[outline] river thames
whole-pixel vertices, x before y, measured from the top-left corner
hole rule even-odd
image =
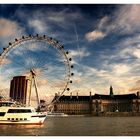
[[[34,125],[1,125],[0,128],[0,135],[3,136],[140,136],[140,117],[93,117],[75,116],[71,116],[67,117],[49,117],[46,119],[44,124],[40,126]]]

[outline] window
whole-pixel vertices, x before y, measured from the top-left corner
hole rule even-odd
[[[7,118],[7,120],[10,120],[10,118]]]
[[[3,102],[5,103],[0,103],[0,107],[3,106],[10,106],[14,103],[9,103]]]
[[[21,117],[20,120],[23,120]]]
[[[24,118],[24,120],[27,120],[27,118]]]
[[[7,113],[31,113],[31,110],[29,109],[9,109]]]
[[[14,118],[10,119],[13,120],[14,120]]]
[[[0,112],[0,116],[4,116],[5,114],[5,112]]]
[[[18,118],[15,119],[18,120]]]

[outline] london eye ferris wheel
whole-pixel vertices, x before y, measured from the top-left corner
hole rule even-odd
[[[9,43],[7,47],[3,48],[3,50],[0,55],[0,81],[2,84],[0,88],[0,92],[7,91],[7,93],[10,89],[10,81],[12,77],[21,75],[22,76],[30,76],[31,78],[34,83],[33,85],[35,90],[34,91],[37,97],[37,101],[39,99],[38,95],[44,99],[44,96],[49,96],[53,97],[55,93],[59,93],[60,96],[64,94],[65,92],[70,90],[69,86],[72,82],[71,76],[75,74],[71,72],[71,68],[73,68],[73,65],[71,63],[72,59],[70,56],[68,51],[65,51],[64,46],[62,45],[56,40],[52,38],[45,35],[36,35],[22,36],[21,38],[17,38],[13,41]]]

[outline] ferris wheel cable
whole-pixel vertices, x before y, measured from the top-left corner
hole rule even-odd
[[[55,73],[64,73],[65,72],[65,74],[67,69],[66,68],[65,69],[60,69],[60,66],[59,65],[58,66],[57,65],[53,67],[53,69],[48,67],[47,68],[42,67],[41,69],[40,72],[44,72],[44,73],[47,73],[47,70],[50,73],[52,73],[55,70]],[[57,68],[59,68],[59,70],[56,71],[55,68],[57,69]],[[50,70],[52,70],[50,71]],[[52,72],[51,71],[52,71]]]
[[[40,92],[43,93],[44,92],[45,95],[47,92],[44,92],[43,90],[40,90],[38,91],[40,93]],[[51,87],[55,88],[54,86]],[[57,86],[56,88],[58,88]],[[38,86],[39,87],[39,86]],[[41,91],[42,91],[42,92]]]
[[[26,60],[29,62],[27,63],[31,63],[30,64],[33,68],[35,64],[34,63],[32,57],[32,53],[29,54],[31,55],[26,55]],[[30,66],[27,68],[30,68],[31,70]]]
[[[31,56],[29,58],[28,56],[28,60],[30,61],[32,67],[34,67],[35,64],[34,63],[32,57],[32,53],[30,54]]]
[[[61,71],[57,71],[53,70],[54,71],[40,71],[40,74],[37,75],[42,76],[43,76],[43,74],[48,77],[49,76],[55,77],[56,74],[59,78],[61,75],[61,78],[65,78],[65,75],[63,74],[67,73],[63,70]],[[55,73],[55,74],[54,75],[54,73]]]
[[[66,81],[66,77],[65,76],[61,77],[63,76],[57,76],[52,73],[53,74],[47,75],[49,74],[37,74],[37,76],[38,78],[43,80],[44,79],[50,79],[50,78],[54,79],[59,78],[56,80],[60,80],[63,79],[64,80],[65,79]],[[52,81],[54,81],[53,79]]]
[[[42,59],[41,56],[35,66],[35,68],[38,64],[38,66],[42,64],[43,63],[42,60],[44,59],[42,55]],[[58,62],[53,61],[53,63],[59,65],[59,63],[62,64],[62,62],[56,61]],[[48,59],[50,59],[49,57]]]
[[[21,62],[17,61],[17,59],[14,59],[14,64],[15,63],[23,67],[23,68],[26,68],[24,67],[23,66],[23,63],[19,63]],[[2,59],[5,60],[6,60],[6,58],[10,60],[11,60],[13,59],[9,56],[6,56]],[[5,66],[7,65],[9,64],[5,64]],[[11,63],[12,65],[13,63],[13,62]]]
[[[33,63],[33,67],[36,67],[37,63],[38,65],[38,60],[41,59],[43,60],[42,57],[37,57],[35,58],[34,56],[35,54],[38,55],[36,52],[32,52],[34,53],[31,53],[33,57],[32,56],[33,59],[31,60],[36,59],[35,61],[37,62],[34,64]]]
[[[58,61],[56,62],[53,60],[51,64],[55,64],[57,66],[64,65],[64,63]],[[36,64],[35,68],[36,67],[41,65],[42,67],[43,65],[47,67],[47,64],[44,65],[44,59],[43,61],[40,61],[40,63]],[[50,59],[46,59],[46,61],[51,61],[50,60]],[[48,65],[50,65],[49,63]],[[48,62],[46,62],[46,63],[47,63]]]
[[[67,70],[64,69],[58,70],[59,68],[60,67],[56,66],[53,68],[48,68],[38,69],[38,73],[39,71],[41,75],[41,73],[48,75],[48,74],[52,75],[51,74],[55,75],[56,74],[61,74],[67,73],[65,71]],[[56,70],[55,71],[55,69],[56,69]],[[53,72],[54,72],[55,73],[53,73]],[[63,76],[64,75],[62,75],[62,76]]]
[[[18,65],[23,67],[23,69],[26,69],[26,67],[21,63],[16,60],[14,60],[14,65],[16,63]]]
[[[41,66],[39,65],[43,59],[43,57],[38,57],[37,61],[36,59],[36,64],[33,66],[36,67]]]
[[[45,73],[59,72],[62,72],[68,69],[65,69],[62,67],[66,65],[62,64],[64,65],[58,65],[54,63],[54,64],[51,65],[49,64],[46,66],[43,65],[42,67],[41,65],[37,67],[34,67],[35,69],[40,71],[41,73],[41,71]]]
[[[52,74],[48,75],[50,74],[44,74],[40,75],[42,74],[37,74],[37,76],[38,78],[43,80],[44,78],[44,80],[47,79],[54,78],[52,79],[58,78],[56,79],[59,80],[64,79],[62,80],[67,80],[67,77],[63,76],[64,77],[56,76]],[[53,81],[55,80],[52,80],[52,82]],[[47,78],[45,78],[45,77],[46,77]]]
[[[49,78],[44,81],[45,82],[46,80],[46,87],[48,83],[49,84],[53,84],[51,85],[60,84],[60,81],[62,85],[63,83],[63,88],[65,86],[65,82],[68,80],[64,79],[51,80],[50,76]],[[38,78],[39,80],[37,81],[40,81],[39,76]],[[41,84],[41,82],[38,83]],[[43,83],[43,85],[44,85],[44,84]]]
[[[22,54],[23,54],[23,56],[26,56],[25,52],[29,49],[26,47],[26,45],[23,45],[22,47],[25,47],[24,49],[22,49]],[[31,62],[33,66],[33,62],[32,59],[31,59]],[[31,53],[32,56],[32,53]],[[30,58],[32,58],[30,57]],[[29,56],[28,56],[29,57]]]
[[[31,55],[29,55],[24,52],[24,56],[28,55],[27,56],[27,59],[31,61],[32,65],[32,67],[35,65],[31,56],[32,56],[32,53],[29,54]],[[26,52],[29,48],[28,49],[26,45],[25,44]],[[35,53],[35,52],[34,51],[34,53]],[[35,59],[35,58],[34,57],[34,59]]]
[[[6,72],[6,76],[5,74],[4,78],[8,78],[7,75],[8,72],[8,75],[11,79],[12,75],[11,73],[7,68]],[[2,72],[1,73],[2,75]]]
[[[55,48],[59,53],[61,57],[64,56],[62,57],[67,57],[65,55],[65,51],[64,50],[59,48],[60,47],[55,47]],[[51,47],[50,45],[49,49]],[[59,44],[59,46],[60,46],[60,45]]]
[[[43,56],[41,57],[39,57],[37,61],[37,62],[34,67],[41,66],[39,65],[44,65],[44,61],[41,60],[44,60]],[[58,64],[56,65],[60,65],[58,63],[62,64],[61,63],[61,62],[58,61],[58,62],[53,61],[53,63]]]
[[[61,80],[63,84],[64,81],[66,84],[67,79],[63,79],[51,80],[51,77],[48,78],[48,83],[60,83]]]
[[[43,57],[39,57],[37,60],[35,65],[33,66],[36,67],[44,65],[44,57],[42,56]]]

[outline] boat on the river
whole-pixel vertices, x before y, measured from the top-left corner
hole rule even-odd
[[[16,103],[9,101],[0,101],[0,124],[34,124],[39,125],[43,124],[44,121],[46,117],[46,114],[42,112],[37,111],[35,108],[31,107],[21,106],[16,104]]]
[[[48,118],[49,116],[52,117],[67,117],[68,115],[69,114],[61,113],[51,112],[47,112],[46,114]]]

